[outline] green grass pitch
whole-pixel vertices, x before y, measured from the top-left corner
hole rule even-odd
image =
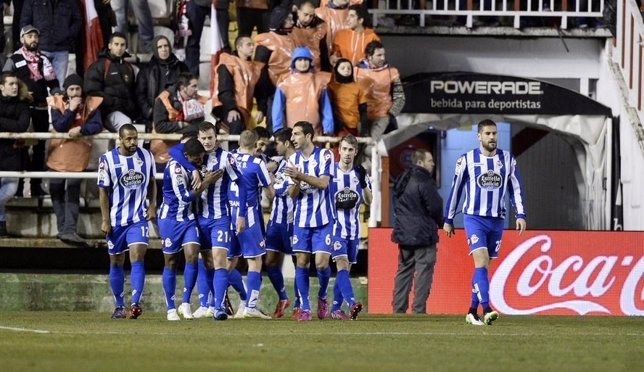
[[[463,316],[388,316],[362,315],[355,321],[315,320],[302,324],[288,318],[277,320],[230,320],[220,323],[208,319],[174,322],[165,321],[165,314],[145,312],[138,320],[111,320],[108,313],[86,312],[0,312],[0,371],[7,371],[276,371],[473,371],[644,371],[644,317],[598,317],[502,316],[493,326],[477,327],[465,325]]]

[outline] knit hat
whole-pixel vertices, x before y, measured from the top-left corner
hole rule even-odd
[[[75,85],[83,86],[83,78],[81,77],[77,74],[72,74],[67,77],[64,82],[63,86],[66,91],[70,86]]]

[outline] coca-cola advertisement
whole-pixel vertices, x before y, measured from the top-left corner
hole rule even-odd
[[[618,315],[644,316],[644,233],[631,232],[549,231],[528,231],[521,235],[510,229],[504,234],[498,259],[492,261],[490,268],[490,299],[492,307],[502,314],[527,315]],[[457,230],[456,236],[449,238],[441,233],[432,287],[427,308],[430,314],[466,314],[470,301],[473,260],[469,257],[464,230]],[[369,262],[368,313],[385,314],[392,312],[393,281],[397,267],[398,246],[390,242],[391,229],[380,228],[369,230]]]

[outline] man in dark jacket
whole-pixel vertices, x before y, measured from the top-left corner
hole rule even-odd
[[[168,38],[162,35],[153,38],[153,55],[149,63],[146,68],[139,72],[137,79],[137,90],[136,99],[141,111],[142,116],[150,130],[152,122],[154,102],[157,97],[162,91],[175,84],[180,73],[184,72],[188,72],[188,68],[184,62],[180,61],[172,51],[172,47]]]
[[[126,53],[127,43],[126,36],[115,31],[109,39],[108,48],[99,52],[98,60],[91,65],[86,73],[84,83],[84,90],[88,96],[102,97],[103,101],[100,107],[103,118],[103,123],[106,129],[113,132],[118,132],[120,127],[125,124],[131,123],[139,117],[135,97],[135,71],[133,66],[123,58],[130,56]]]
[[[426,303],[430,292],[437,252],[438,230],[443,224],[442,208],[443,203],[431,174],[434,168],[433,154],[426,150],[415,150],[412,155],[412,165],[398,180],[394,189],[394,228],[391,240],[399,245],[399,265],[395,280],[393,304],[393,313],[406,313],[409,303],[409,294],[415,276],[415,290],[414,301],[412,309],[413,313],[422,314],[426,313]]]
[[[15,132],[20,133],[24,132],[28,129],[30,120],[30,113],[28,104],[20,100],[19,95],[19,82],[16,74],[12,72],[5,72],[0,75],[0,132]],[[21,171],[21,150],[19,145],[16,140],[10,139],[0,139],[0,171]],[[5,209],[6,202],[14,196],[18,187],[18,178],[12,178],[6,177],[0,179],[0,237],[7,236]]]
[[[24,27],[28,25],[33,25],[41,31],[39,45],[45,56],[49,58],[54,68],[56,76],[61,88],[63,82],[67,75],[69,53],[71,48],[79,37],[81,31],[82,23],[79,4],[79,0],[25,0],[21,11],[20,26]]]

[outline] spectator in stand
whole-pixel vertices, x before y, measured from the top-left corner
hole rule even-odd
[[[366,45],[373,40],[380,41],[380,39],[370,26],[370,17],[366,8],[362,5],[351,5],[348,10],[347,23],[348,28],[340,30],[336,33],[333,41],[331,61],[334,65],[338,58],[345,58],[351,61],[352,65],[355,65],[365,57],[364,53]]]
[[[291,74],[282,78],[276,89],[272,110],[273,128],[276,131],[284,127],[293,128],[297,122],[304,121],[311,123],[316,135],[325,134],[333,135],[334,131],[333,114],[327,88],[330,77],[328,73],[314,71],[312,64],[313,57],[309,49],[305,47],[301,47],[294,50],[291,66]]]
[[[152,130],[153,110],[155,100],[161,92],[176,83],[180,74],[188,71],[188,68],[184,62],[180,61],[172,51],[172,47],[168,38],[161,35],[153,38],[153,55],[149,63],[145,68],[141,70],[137,76],[137,90],[136,99],[141,111],[142,118],[146,121],[146,127],[148,132]]]
[[[186,11],[189,22],[189,27],[191,33],[187,40],[185,61],[191,73],[197,76],[200,75],[199,67],[200,61],[200,46],[202,34],[206,16],[210,17],[212,0],[193,0],[188,2]],[[216,0],[217,22],[222,41],[222,46],[224,50],[229,51],[230,49],[228,33],[229,20],[228,7],[229,0]]]
[[[366,95],[359,83],[354,81],[353,70],[353,65],[348,59],[340,58],[335,65],[332,81],[328,84],[328,90],[333,109],[335,126],[339,136],[343,136],[350,134],[357,136],[368,136],[367,100]]]
[[[5,72],[0,75],[0,131],[21,133],[27,131],[30,121],[29,102],[31,98],[26,92],[20,92],[17,74],[13,72]],[[22,153],[19,140],[7,139],[0,139],[0,171],[22,171],[21,162]],[[0,178],[0,237],[4,237],[8,235],[5,211],[5,205],[16,193],[18,186],[18,178],[8,177]]]
[[[127,46],[127,40],[124,34],[115,32],[110,38],[106,49],[99,52],[98,60],[89,67],[84,79],[84,91],[89,96],[103,97],[103,101],[100,107],[104,126],[107,130],[117,133],[122,125],[134,122],[138,117],[138,111],[135,98],[136,97],[135,72],[134,67],[124,59],[130,55],[126,52]]]
[[[2,0],[7,8],[9,7],[10,3],[13,3],[12,26],[12,37],[13,45],[11,48],[12,50],[17,49],[21,47],[20,36],[21,27],[20,26],[20,21],[21,13],[24,1],[25,0]]]
[[[129,2],[131,1],[133,11],[136,18],[136,24],[138,28],[138,33],[141,47],[138,50],[148,51],[152,44],[154,33],[153,22],[149,6],[147,0],[111,0],[111,5],[115,15],[116,25],[116,31],[124,35],[128,35],[129,27],[127,13]],[[104,1],[102,0],[94,0],[97,1]]]
[[[2,30],[2,37],[0,37],[0,66],[3,66],[5,61],[5,54],[4,52],[5,48],[4,25],[4,15],[6,10],[9,6],[10,4],[10,0],[3,0],[1,5],[0,8],[0,30]]]
[[[78,0],[26,0],[23,5],[20,22],[21,27],[32,25],[40,30],[40,35],[39,45],[42,52],[52,63],[58,81],[61,88],[67,74],[69,57],[69,52],[74,45],[81,31],[82,23]]]
[[[315,14],[315,6],[311,0],[305,0],[299,7],[296,13],[298,18],[292,31],[292,36],[297,46],[305,46],[309,48],[313,55],[313,64],[317,71],[331,71],[331,64],[329,60],[329,52],[327,44],[327,26],[325,22]]]
[[[361,85],[367,96],[368,119],[370,126],[369,132],[374,141],[378,141],[389,128],[393,129],[397,126],[395,117],[400,114],[405,102],[405,96],[399,74],[397,69],[388,65],[385,56],[385,49],[382,43],[378,41],[372,41],[365,47],[365,54],[366,58],[357,65],[354,71],[356,81]],[[369,157],[370,152],[367,148],[365,156]]]
[[[79,75],[71,74],[64,82],[64,95],[57,95],[48,97],[48,102],[51,107],[52,124],[55,132],[62,133],[69,133],[70,139],[53,138],[49,140],[49,149],[47,165],[51,170],[58,172],[81,172],[85,170],[89,163],[92,146],[92,140],[80,138],[102,132],[101,114],[98,108],[103,98],[98,97],[90,97],[84,100],[82,92],[83,79]],[[51,178],[50,183],[50,192],[54,212],[56,216],[58,233],[57,237],[64,242],[76,245],[86,246],[87,242],[77,234],[77,230],[80,196],[81,178]]]
[[[98,16],[99,20],[103,43],[107,45],[107,41],[112,33],[112,27],[116,27],[117,23],[115,13],[111,6],[111,0],[94,0],[94,6]],[[104,45],[100,47],[104,47]]]
[[[184,133],[192,132],[197,135],[198,130],[197,125],[204,120],[204,108],[207,98],[199,96],[197,92],[198,77],[190,73],[181,73],[178,78],[176,83],[162,92],[155,101],[153,119],[153,131],[157,133]],[[169,159],[168,152],[168,148],[175,144],[169,141],[153,140],[151,143],[151,149],[157,166],[164,166]]]
[[[348,14],[349,0],[331,0],[325,6],[321,6],[315,10],[316,15],[326,22],[327,26],[327,44],[328,50],[332,50],[332,44],[336,33],[340,30],[348,28],[347,20]]]
[[[238,34],[243,35],[252,35],[255,28],[258,34],[268,32],[268,28],[266,22],[267,15],[269,11],[269,1],[263,0],[235,0],[237,14]]]
[[[30,108],[33,128],[35,132],[47,132],[49,128],[49,118],[46,99],[48,95],[48,89],[53,89],[59,87],[53,66],[48,58],[42,54],[39,48],[39,30],[32,26],[24,26],[20,32],[22,47],[15,51],[6,62],[3,71],[14,71],[20,80],[26,84],[33,97],[33,102]],[[45,140],[40,140],[34,146],[31,161],[27,169],[33,171],[45,171]],[[42,197],[45,193],[41,186],[41,179],[31,179],[31,197]]]
[[[262,90],[256,88],[264,63],[251,60],[255,49],[252,39],[248,36],[238,36],[235,42],[236,51],[232,54],[224,53],[220,56],[219,64],[213,75],[212,114],[228,126],[228,133],[238,136],[244,130],[249,129],[251,118],[251,112],[253,108],[253,97],[257,99],[258,109],[255,119],[256,123],[262,122],[267,111],[266,97]],[[229,150],[237,147],[237,142],[230,142]]]
[[[270,31],[256,35],[255,40],[256,45],[255,60],[265,64],[264,70],[257,88],[263,90],[266,94],[268,98],[267,107],[267,129],[272,130],[272,119],[270,110],[272,109],[272,101],[276,86],[281,76],[289,73],[291,62],[292,53],[296,45],[292,37],[293,21],[293,17],[290,8],[281,6],[273,9],[270,14],[269,19],[269,23]]]

